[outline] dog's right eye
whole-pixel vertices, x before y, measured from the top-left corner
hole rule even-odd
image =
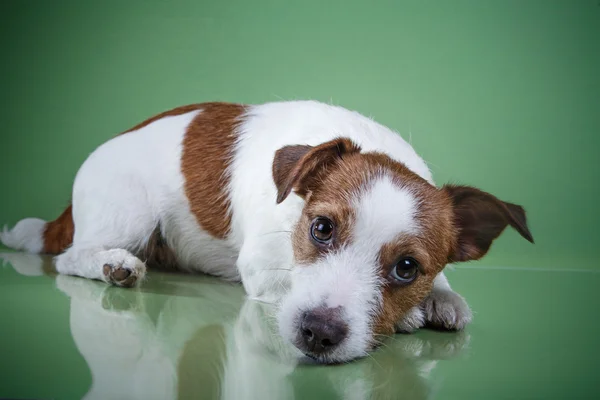
[[[333,236],[334,230],[334,226],[333,222],[329,219],[325,217],[318,217],[311,223],[311,237],[317,242],[321,244],[328,244],[331,240]]]

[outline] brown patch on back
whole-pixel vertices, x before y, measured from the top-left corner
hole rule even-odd
[[[166,117],[172,116],[176,116],[201,109],[207,104],[199,103],[177,107],[154,116],[140,123],[120,134],[123,134],[138,130],[154,122]]]
[[[44,243],[43,252],[47,254],[61,254],[66,248],[72,244],[74,232],[74,226],[72,214],[72,207],[70,204],[61,215],[55,220],[46,224],[43,236]]]
[[[231,161],[233,147],[237,138],[236,129],[241,122],[244,111],[243,105],[223,103],[205,103],[200,106],[201,111],[191,123],[188,128],[183,142],[182,171],[185,178],[185,191],[190,203],[191,209],[201,227],[216,238],[225,238],[229,231],[231,223],[230,204],[228,197],[227,186],[229,182],[227,171]]]

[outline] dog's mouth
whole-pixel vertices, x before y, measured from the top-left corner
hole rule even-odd
[[[326,365],[337,365],[347,363],[351,361],[343,361],[328,359],[329,358],[325,355],[316,355],[308,353],[303,353],[307,360],[305,360],[307,364]]]
[[[302,352],[305,357],[302,363],[314,365],[332,366],[348,364],[366,357],[368,355],[359,356],[346,360],[334,359],[325,355],[315,355],[310,353]]]
[[[359,359],[360,359],[367,355],[361,356],[354,356],[350,358],[344,357],[340,357],[340,354],[334,350],[320,353],[311,352],[305,348],[300,347],[295,345],[296,349],[299,350],[298,355],[302,354],[303,358],[300,362],[311,365],[329,365],[333,366],[336,365],[347,364]]]
[[[298,351],[297,355],[300,357],[300,362],[304,364],[315,365],[333,365],[351,361],[341,361],[332,356],[331,352],[319,353],[314,353],[302,347],[302,345],[294,340],[293,345]]]
[[[303,353],[305,357],[306,357],[310,360],[317,364],[325,364],[320,358],[316,356],[309,353]]]

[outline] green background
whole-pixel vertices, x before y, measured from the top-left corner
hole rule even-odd
[[[562,269],[599,269],[597,244],[600,213],[597,209],[600,180],[598,157],[600,143],[600,2],[596,1],[415,1],[365,2],[333,1],[270,2],[244,1],[39,1],[4,1],[0,3],[0,40],[3,60],[0,64],[1,175],[0,222],[12,224],[29,215],[53,220],[69,201],[71,184],[79,165],[96,146],[152,115],[178,105],[215,100],[250,103],[292,99],[318,99],[357,110],[402,133],[431,165],[437,183],[453,181],[477,186],[505,200],[525,205],[537,245],[531,245],[507,230],[482,264],[500,267],[528,267]]]
[[[12,224],[25,217],[55,218],[69,201],[72,180],[80,164],[96,146],[154,114],[178,105],[215,100],[250,103],[294,99],[317,99],[355,109],[402,133],[429,163],[439,184],[449,181],[475,185],[502,198],[526,206],[536,244],[531,245],[509,230],[500,238],[484,261],[473,263],[478,270],[457,270],[448,274],[454,286],[479,313],[469,331],[474,336],[468,356],[443,364],[433,374],[445,382],[439,398],[484,398],[487,393],[498,398],[595,398],[598,352],[597,292],[600,171],[600,7],[598,0],[572,1],[335,1],[267,2],[233,0],[211,1],[4,1],[0,2],[0,188],[0,222]],[[69,334],[69,299],[54,286],[54,277],[24,277],[8,267],[0,268],[0,396],[80,398],[91,385],[91,374]],[[300,371],[298,384],[318,383],[322,369]],[[163,296],[160,286],[155,294],[144,294],[149,300]],[[402,387],[407,381],[402,374],[397,381]],[[136,292],[123,291],[123,296],[137,296]]]

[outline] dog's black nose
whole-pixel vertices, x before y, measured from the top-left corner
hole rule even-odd
[[[320,307],[307,312],[304,315],[300,326],[302,339],[306,351],[315,354],[322,354],[334,348],[347,336],[348,330],[348,326],[342,318],[340,308],[328,308]]]

